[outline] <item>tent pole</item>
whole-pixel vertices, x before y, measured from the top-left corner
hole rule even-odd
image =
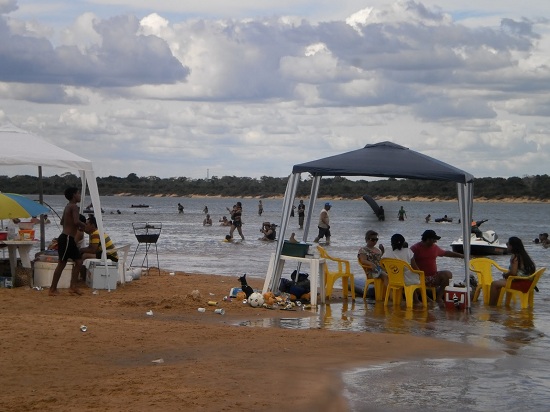
[[[263,291],[265,292],[269,290],[273,291],[277,290],[277,285],[280,280],[277,275],[280,264],[280,258],[284,242],[285,234],[289,221],[293,203],[297,189],[300,173],[290,175],[286,188],[281,217],[279,234],[277,238],[277,244],[274,263],[273,272],[270,279],[265,281]]]
[[[309,232],[309,228],[311,221],[312,214],[314,210],[321,178],[321,176],[313,176],[312,183],[310,195],[310,201],[308,206],[308,210],[303,237],[303,242],[307,241],[307,237]]]
[[[458,196],[462,228],[463,249],[464,261],[465,283],[468,292],[470,289],[469,263],[470,261],[470,245],[471,227],[473,203],[473,184],[469,183],[463,184],[458,182],[457,186],[458,192]],[[468,311],[471,314],[471,300],[470,293],[466,293],[466,299]]]
[[[44,215],[40,215],[40,251],[44,251],[45,249],[45,222]],[[43,183],[42,166],[38,166],[39,188],[39,201],[43,206]]]

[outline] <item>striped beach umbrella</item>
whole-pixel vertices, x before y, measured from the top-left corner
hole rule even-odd
[[[10,193],[0,193],[0,219],[26,218],[48,213],[49,209],[41,204],[21,195]]]

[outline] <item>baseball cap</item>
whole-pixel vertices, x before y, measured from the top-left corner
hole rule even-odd
[[[442,238],[439,236],[437,236],[436,232],[433,230],[425,230],[421,237],[424,239],[434,239],[438,240]]]
[[[332,206],[331,203],[327,202],[326,202],[324,206],[327,207],[331,207]]]

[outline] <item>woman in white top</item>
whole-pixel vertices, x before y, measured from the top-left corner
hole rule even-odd
[[[397,259],[405,261],[410,264],[413,269],[418,270],[418,266],[417,266],[415,261],[413,252],[409,249],[404,237],[400,234],[394,234],[391,238],[391,250],[387,250],[384,257]],[[419,276],[407,269],[405,269],[404,278],[405,276],[405,283],[408,287],[408,285],[419,284]]]

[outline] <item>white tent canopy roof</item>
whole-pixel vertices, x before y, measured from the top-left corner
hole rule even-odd
[[[25,165],[48,166],[69,169],[73,169],[85,171],[93,171],[92,163],[91,161],[56,146],[48,142],[42,138],[27,132],[12,125],[0,126],[0,138],[3,144],[0,153],[0,164],[5,165]]]
[[[48,142],[42,138],[12,125],[0,125],[0,140],[2,149],[0,151],[0,165],[5,166],[32,165],[37,166],[46,166],[66,169],[79,170],[82,182],[82,192],[85,193],[87,183],[94,210],[101,210],[99,194],[96,180],[91,161],[56,146]],[[103,235],[104,231],[101,214],[100,212],[96,217],[97,222],[100,233],[100,239],[103,251],[106,250]],[[105,251],[102,257],[106,260]],[[65,190],[60,187],[60,191]]]

